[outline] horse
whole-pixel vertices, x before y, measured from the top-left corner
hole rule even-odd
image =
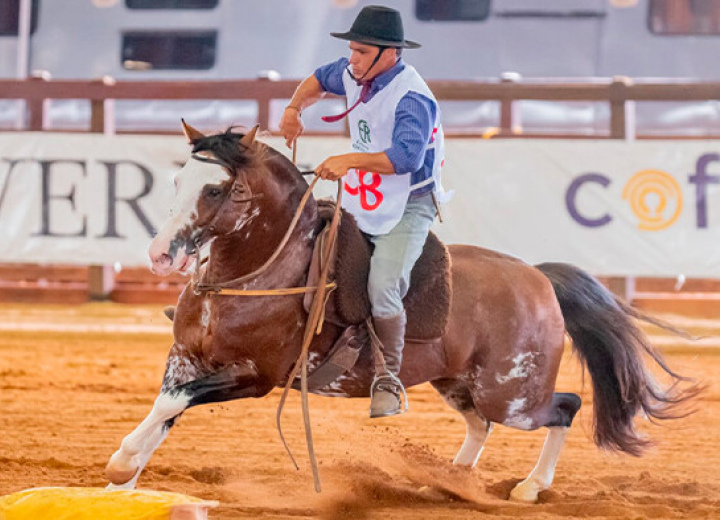
[[[548,263],[532,266],[511,256],[469,245],[449,245],[451,294],[447,324],[438,341],[406,345],[400,377],[406,387],[429,382],[466,423],[466,437],[453,461],[455,465],[475,467],[494,423],[525,431],[547,428],[546,439],[534,470],[511,490],[510,499],[533,503],[551,485],[560,453],[582,399],[576,394],[554,392],[566,334],[591,377],[594,399],[594,440],[598,447],[639,456],[651,441],[640,435],[633,422],[638,413],[654,420],[684,417],[684,406],[697,392],[696,385],[684,385],[690,380],[670,369],[637,325],[638,319],[666,325],[630,307],[583,270],[568,264]],[[245,134],[232,130],[206,136],[183,121],[183,130],[193,152],[175,178],[176,196],[170,215],[148,249],[154,272],[161,275],[195,269],[205,281],[234,283],[240,291],[301,287],[307,282],[314,244],[320,231],[317,200],[308,197],[303,208],[299,207],[309,183],[286,156],[255,139],[256,127]],[[181,293],[173,320],[174,341],[169,351],[161,388],[149,414],[122,442],[105,467],[111,488],[133,488],[143,468],[183,412],[196,405],[250,397],[263,397],[276,387],[284,386],[300,353],[307,316],[301,295],[282,295],[239,297],[200,291],[190,282]],[[357,365],[317,394],[339,397],[368,397],[374,371],[370,348],[362,348]],[[309,346],[310,359],[323,359],[346,329],[327,321]],[[656,363],[671,384],[657,384],[649,368]],[[206,263],[198,266],[201,247],[209,249]]]

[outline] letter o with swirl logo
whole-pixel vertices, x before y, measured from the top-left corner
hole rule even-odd
[[[670,174],[659,170],[648,169],[638,172],[630,178],[623,190],[622,198],[628,201],[632,210],[638,221],[638,228],[647,231],[656,231],[664,229],[672,225],[681,214],[683,202],[682,191],[679,184]]]

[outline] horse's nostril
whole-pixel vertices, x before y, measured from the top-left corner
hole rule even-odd
[[[154,258],[153,262],[156,264],[165,265],[171,265],[172,263],[172,259],[169,254],[163,253]]]

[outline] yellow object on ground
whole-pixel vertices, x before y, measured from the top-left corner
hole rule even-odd
[[[100,488],[72,488],[49,487],[31,489],[0,497],[0,520],[185,520],[207,520],[207,510],[218,505],[217,501],[208,501],[193,497],[175,493],[144,490],[108,490]]]

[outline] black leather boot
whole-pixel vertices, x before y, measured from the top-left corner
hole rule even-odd
[[[401,407],[401,395],[405,396],[405,391],[398,376],[402,362],[402,355],[406,325],[406,315],[404,312],[392,318],[373,318],[373,325],[378,338],[382,344],[382,350],[385,362],[387,373],[376,374],[371,388],[370,418],[391,416],[402,413],[407,410],[407,403]]]

